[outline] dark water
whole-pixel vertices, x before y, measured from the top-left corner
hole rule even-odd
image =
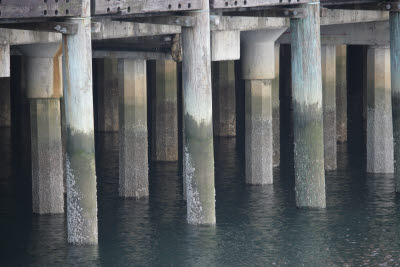
[[[181,175],[178,164],[152,164],[150,170],[150,198],[146,200],[126,200],[118,198],[118,139],[116,134],[97,135],[99,246],[75,247],[67,244],[65,215],[41,216],[31,215],[30,208],[29,173],[20,167],[20,157],[14,148],[18,143],[12,139],[9,130],[0,129],[0,266],[94,266],[262,266],[279,265],[304,266],[351,265],[400,265],[400,199],[394,192],[394,183],[392,175],[365,175],[362,156],[355,154],[350,157],[345,144],[338,147],[338,171],[327,173],[327,210],[300,210],[295,208],[293,168],[287,155],[282,155],[282,168],[275,170],[274,186],[245,186],[244,181],[244,156],[236,143],[236,139],[217,139],[215,145],[216,199],[217,226],[213,227],[194,227],[186,224],[186,207],[181,195],[182,190]]]

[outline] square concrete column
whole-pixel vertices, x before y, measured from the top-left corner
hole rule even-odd
[[[118,94],[118,75],[117,71],[118,67],[118,59],[96,59],[96,67],[97,73],[96,77],[97,81],[97,130],[100,132],[118,132],[119,128],[118,105],[119,101]]]
[[[245,110],[246,114],[245,121],[245,129],[246,133],[245,138],[246,168],[246,183],[255,185],[272,184],[273,182],[273,173],[272,148],[273,144],[272,123],[272,99],[271,94],[272,84],[271,80],[245,80]]]
[[[391,97],[390,51],[389,47],[369,47],[367,54],[367,172],[372,173],[393,173],[394,169],[393,134],[392,108]]]
[[[26,88],[26,95],[30,101],[30,119],[32,175],[32,209],[34,213],[43,214],[64,213],[64,174],[63,149],[61,129],[61,116],[60,99],[62,96],[62,74],[61,65],[62,45],[59,43],[41,44],[25,45],[20,47],[20,51],[26,56],[24,59],[22,79]]]
[[[274,153],[273,142],[273,120],[272,116],[273,112],[272,95],[273,84],[277,87],[276,74],[280,72],[276,69],[277,62],[275,40],[287,29],[285,28],[271,30],[243,32],[241,37],[242,45],[241,53],[242,67],[242,77],[245,81],[245,142],[246,146],[245,150],[246,164],[246,181],[248,184],[261,185],[273,183],[273,157]],[[274,96],[278,97],[280,91],[275,88]]]
[[[178,101],[177,103],[178,92],[177,63],[171,60],[165,61],[153,61],[149,62],[152,80],[151,87],[153,100],[152,111],[152,159],[155,161],[178,161]]]
[[[147,117],[147,92],[146,69],[146,60],[135,60],[119,59],[118,64],[119,107],[119,195],[122,197],[129,197],[138,198],[149,196],[148,171],[148,140]]]
[[[318,208],[326,208],[325,184],[324,161],[323,122],[323,99],[322,86],[321,63],[320,22],[320,9],[319,2],[314,1],[310,4],[300,5],[308,11],[307,17],[300,19],[291,19],[292,74],[293,106],[294,130],[294,145],[295,179],[296,203],[297,207]]]
[[[64,213],[64,193],[62,143],[61,136],[61,124],[60,99],[42,98],[44,99],[30,99],[31,131],[32,175],[32,197],[33,213],[43,214]]]
[[[213,89],[213,123],[214,135],[227,137],[232,136],[236,136],[236,99],[235,90],[236,86],[235,73],[235,66],[234,61],[217,61],[212,63]]]
[[[396,187],[396,193],[400,192],[400,12],[390,12],[390,50],[391,60],[390,58],[391,66],[391,83],[392,105],[393,127],[394,151],[394,175]]]
[[[10,78],[0,78],[0,127],[10,127],[11,125],[11,97],[10,82]]]
[[[68,242],[75,244],[98,244],[96,171],[95,160],[93,95],[92,89],[93,85],[92,77],[91,20],[88,14],[78,20],[73,19],[69,22],[75,23],[78,27],[77,33],[73,35],[63,35],[63,74],[64,98],[67,138],[67,147],[66,151],[67,167],[67,214]],[[90,2],[84,1],[86,5]]]
[[[196,19],[196,25],[193,27],[182,27],[182,44],[184,53],[182,65],[183,73],[183,107],[184,129],[183,140],[184,150],[184,183],[186,183],[187,207],[187,220],[189,224],[200,225],[216,223],[215,210],[214,164],[213,136],[212,101],[211,77],[210,23],[209,14],[209,0],[201,0],[201,10],[188,13]]]
[[[322,78],[323,100],[323,115],[324,137],[324,160],[325,170],[335,170],[337,167],[337,149],[336,126],[336,47],[333,45],[322,45],[321,51],[322,67]]]
[[[273,166],[276,167],[280,165],[280,99],[279,95],[280,87],[280,74],[279,70],[280,66],[280,45],[275,43],[275,56],[274,60],[275,64],[275,77],[272,81],[271,95],[272,97],[272,118],[273,140]]]
[[[336,127],[337,141],[341,143],[347,142],[347,45],[340,45],[336,47],[336,122],[337,126]]]

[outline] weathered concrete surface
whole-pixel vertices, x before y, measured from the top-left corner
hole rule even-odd
[[[213,127],[215,136],[223,136],[227,137],[232,136],[236,136],[236,92],[235,65],[234,61],[222,61],[218,62],[213,62],[212,71],[212,75],[213,79],[212,83],[213,89]]]
[[[119,96],[118,81],[118,59],[97,59],[95,64],[97,64],[96,68],[97,72],[96,79],[97,77],[97,130],[101,132],[117,132],[119,129],[119,122],[118,107],[119,101],[118,94]]]
[[[27,98],[61,98],[63,95],[62,72],[62,47],[61,43],[47,43],[45,44],[33,44],[20,46],[19,49],[25,57],[23,68],[25,73]]]
[[[389,45],[389,26],[387,21],[373,21],[375,22],[355,23],[345,24],[331,25],[327,25],[321,26],[321,43],[329,45],[340,45],[344,44],[351,45]],[[290,35],[288,30],[279,38],[277,42],[283,44],[290,44]]]
[[[272,99],[271,94],[272,84],[271,80],[246,80],[245,83],[245,110],[246,114],[245,121],[245,152],[246,164],[245,168],[246,172],[246,183],[255,185],[272,184],[273,182],[273,157],[272,148],[273,144],[272,123]]]
[[[280,46],[277,44],[275,44],[275,56],[274,60],[275,64],[275,77],[272,81],[271,95],[272,97],[272,117],[273,139],[273,166],[275,167],[280,165],[280,100],[279,96],[280,82],[279,83],[280,77]]]
[[[387,47],[369,47],[367,54],[367,172],[374,173],[394,173],[393,152],[393,132],[392,109],[391,94],[390,49]]]
[[[43,214],[64,213],[64,176],[61,131],[61,122],[60,99],[30,99],[31,144],[32,166],[32,208],[34,213]]]
[[[322,78],[323,100],[323,115],[324,137],[324,162],[325,170],[336,170],[337,166],[337,149],[336,126],[336,46],[330,45],[322,45],[321,51],[322,67]]]
[[[178,84],[177,65],[174,61],[168,60],[170,61],[153,61],[149,63],[150,65],[151,75],[152,79],[151,86],[153,102],[152,109],[152,159],[155,161],[178,161],[178,105],[177,101],[178,95]]]
[[[390,51],[391,59],[390,57],[391,67],[391,83],[392,105],[393,127],[394,151],[394,168],[395,188],[396,192],[400,192],[400,13],[394,12],[390,14]]]
[[[287,28],[279,28],[270,30],[241,32],[241,54],[242,74],[242,78],[247,80],[268,79],[274,79],[275,75],[274,68],[275,70],[274,60],[275,56],[274,43]]]
[[[316,208],[326,208],[325,185],[324,161],[323,126],[323,109],[322,105],[323,99],[322,91],[320,28],[320,9],[318,3],[304,5],[308,12],[308,16],[303,19],[291,19],[292,57],[292,81],[293,97],[294,127],[294,144],[295,177],[296,205],[299,207]]]
[[[211,72],[210,24],[209,15],[209,0],[202,0],[202,10],[199,12],[188,12],[198,21],[194,27],[182,29],[183,60],[182,64],[183,72],[183,95],[184,137],[184,177],[186,185],[187,199],[187,220],[189,224],[194,224],[199,225],[216,223],[215,210],[214,164],[213,142]]]
[[[10,82],[10,78],[1,78],[0,81],[0,127],[10,127],[11,125],[11,95]]]
[[[149,196],[148,175],[148,141],[147,118],[147,101],[146,68],[146,61],[142,60],[131,60],[119,59],[118,64],[119,107],[119,148],[119,195],[122,197],[131,197],[138,198]]]
[[[98,244],[96,176],[95,159],[94,132],[94,119],[92,85],[92,64],[91,41],[91,22],[90,18],[80,18],[78,25],[78,33],[74,35],[63,36],[63,81],[66,125],[67,129],[67,214],[68,242],[75,244]]]
[[[212,61],[232,60],[236,60],[240,59],[240,31],[215,31],[211,33],[211,42],[212,42],[211,46],[212,52],[211,50]]]
[[[347,142],[347,45],[341,45],[336,47],[336,126],[337,142],[342,143]]]

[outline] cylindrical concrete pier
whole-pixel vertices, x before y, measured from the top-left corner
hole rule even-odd
[[[182,65],[183,71],[183,105],[184,127],[184,178],[186,183],[187,201],[187,219],[189,224],[215,224],[216,220],[215,213],[214,163],[213,139],[212,101],[211,78],[210,26],[209,11],[209,0],[201,0],[202,8],[197,12],[188,13],[196,19],[196,25],[193,27],[182,28],[183,61]]]
[[[0,127],[10,127],[11,125],[11,97],[10,82],[10,78],[0,78]]]
[[[118,132],[119,128],[118,103],[119,103],[118,92],[118,59],[107,59],[97,59],[93,62],[98,65],[96,67],[97,101],[97,131],[102,132]]]
[[[337,125],[336,129],[337,141],[341,143],[347,142],[347,45],[337,45],[336,48],[336,123]]]
[[[394,173],[393,150],[393,128],[392,113],[391,90],[390,50],[389,47],[369,47],[367,54],[367,172],[374,173]]]
[[[390,57],[391,67],[391,85],[392,105],[393,127],[394,151],[394,172],[396,188],[396,192],[400,192],[400,12],[391,12],[390,15],[390,51],[391,59]]]
[[[323,100],[323,115],[324,137],[324,160],[325,170],[335,170],[337,167],[337,148],[336,125],[336,46],[332,45],[322,45],[321,51],[322,65],[322,78]]]
[[[236,91],[235,66],[234,61],[217,61],[212,63],[213,89],[213,123],[214,135],[228,137],[236,136]]]
[[[296,203],[298,207],[317,208],[326,208],[325,185],[324,161],[323,124],[323,98],[322,89],[320,27],[320,8],[318,2],[314,1],[313,2],[302,6],[308,11],[307,17],[300,19],[291,19],[292,75],[292,79],[294,119],[294,141],[295,179]]]
[[[153,61],[149,62],[151,71],[151,86],[153,103],[152,108],[152,159],[155,161],[178,161],[178,102],[177,104],[178,89],[177,63],[171,60],[165,61]]]
[[[71,21],[79,26],[76,35],[63,35],[63,76],[65,112],[67,133],[67,198],[68,242],[75,244],[98,244],[96,176],[95,159],[94,132],[94,119],[92,85],[92,60],[91,37],[91,20],[87,16],[78,20],[77,24],[75,19]]]
[[[147,94],[146,71],[146,60],[135,60],[119,59],[118,66],[119,105],[119,195],[122,197],[131,197],[138,198],[149,196],[148,179],[148,140],[147,117]]]

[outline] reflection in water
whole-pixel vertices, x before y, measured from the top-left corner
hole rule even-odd
[[[299,210],[295,206],[293,170],[292,161],[282,152],[282,166],[274,171],[274,184],[265,186],[246,186],[244,180],[244,155],[237,150],[242,146],[235,138],[215,138],[216,217],[218,225],[210,227],[189,226],[186,222],[186,204],[182,198],[182,173],[178,163],[152,163],[150,170],[150,199],[133,200],[118,198],[118,134],[100,134],[96,136],[96,152],[98,189],[99,246],[71,246],[66,243],[65,215],[47,216],[32,216],[29,203],[30,194],[25,195],[25,201],[16,190],[16,185],[27,177],[19,177],[24,173],[16,162],[10,134],[0,130],[0,234],[0,266],[20,265],[49,266],[64,265],[79,266],[234,266],[303,265],[307,266],[354,265],[400,265],[400,197],[395,195],[393,175],[365,174],[365,162],[359,155],[360,151],[347,151],[347,145],[338,145],[338,171],[326,173],[327,210]]]

